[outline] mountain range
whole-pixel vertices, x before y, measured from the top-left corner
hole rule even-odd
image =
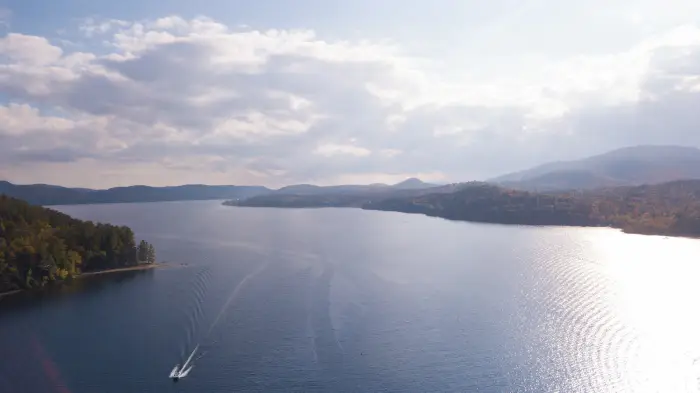
[[[305,186],[297,186],[285,187],[272,193],[252,197],[228,201],[223,204],[233,206],[305,208],[312,207],[360,207],[365,204],[390,198],[399,198],[414,197],[429,194],[442,194],[456,192],[464,183],[458,183],[446,185],[438,185],[425,183],[417,179],[412,178],[397,184],[391,185],[377,184],[366,186],[335,186],[329,187]]]
[[[269,194],[288,195],[331,195],[346,194],[369,193],[381,192],[391,190],[425,189],[437,186],[436,184],[426,183],[416,178],[410,178],[393,185],[389,185],[381,183],[376,183],[368,185],[351,185],[321,186],[306,184],[294,185],[283,187]]]
[[[424,189],[434,187],[434,184],[425,183],[414,177],[393,185],[380,184],[364,185],[318,186],[306,184],[289,186],[275,190],[260,186],[208,185],[189,185],[162,187],[153,187],[140,185],[99,190],[83,188],[72,188],[43,184],[18,185],[5,181],[0,181],[0,193],[16,198],[22,199],[32,204],[44,205],[120,203],[197,200],[237,200],[266,195],[301,195],[305,196],[320,195],[349,195],[396,190]]]
[[[459,183],[448,186],[426,183],[414,177],[392,185],[383,184],[320,186],[309,184],[290,185],[276,190],[260,186],[208,185],[187,185],[166,187],[134,186],[98,190],[82,188],[69,188],[44,184],[18,185],[0,180],[0,193],[25,200],[33,204],[43,205],[146,202],[188,200],[233,200],[232,204],[255,206],[343,206],[363,204],[381,197],[410,196],[422,195],[431,192],[440,194],[459,189]],[[533,168],[501,176],[485,181],[502,187],[529,191],[552,192],[655,184],[684,179],[700,179],[700,149],[680,146],[637,146],[619,149],[582,159],[547,163]]]
[[[16,198],[22,199],[32,204],[39,205],[118,203],[193,200],[200,200],[244,198],[271,192],[268,188],[257,186],[231,186],[189,185],[166,187],[135,186],[123,187],[118,187],[102,190],[97,190],[81,188],[69,188],[43,184],[17,185],[4,181],[0,181],[0,193]]]

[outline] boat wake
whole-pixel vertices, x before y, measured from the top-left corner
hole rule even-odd
[[[231,294],[227,300],[224,304],[207,332],[207,336],[209,335],[225,313],[232,301],[236,299],[249,280],[250,280],[262,272],[266,268],[268,264],[263,264],[262,266],[246,276],[245,276],[233,290]]]
[[[268,264],[267,262],[243,278],[233,290],[212,323],[205,336],[202,340],[206,340],[223,316],[230,305],[240,294],[242,290],[248,282],[267,268]],[[194,363],[204,356],[204,353],[198,357],[193,361],[192,359],[199,348],[200,344],[197,344],[192,352],[187,359],[183,366],[176,365],[168,376],[175,381],[176,381],[187,376],[194,366]]]
[[[190,363],[193,357],[197,351],[200,345],[197,345],[192,352],[182,367],[180,367],[177,364],[170,373],[169,377],[175,381],[176,381],[187,376],[194,366],[194,365]]]

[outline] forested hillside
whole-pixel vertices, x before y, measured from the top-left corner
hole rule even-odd
[[[538,193],[509,189],[483,183],[474,183],[456,192],[447,194],[433,194],[407,198],[395,198],[364,204],[363,209],[386,210],[423,214],[457,220],[511,224],[542,225],[603,226],[620,227],[627,232],[674,235],[700,235],[700,180],[684,180],[655,185],[610,188],[584,192],[550,193]]]
[[[94,223],[75,219],[65,214],[46,208],[31,205],[24,201],[0,195],[0,292],[16,289],[31,288],[45,285],[50,282],[70,278],[82,272],[132,266],[142,262],[155,262],[155,252],[152,246],[144,241],[137,248],[132,230],[128,227]]]
[[[486,183],[472,182],[455,192],[444,194],[432,194],[409,198],[393,198],[365,204],[363,208],[373,210],[385,210],[424,214],[457,220],[511,224],[542,225],[562,225],[583,226],[596,225],[600,223],[591,216],[592,208],[589,204],[566,195],[553,196],[503,188]]]
[[[680,180],[661,184],[632,187],[621,187],[596,190],[583,193],[579,197],[592,206],[594,215],[598,219],[608,221],[612,225],[623,229],[628,232],[676,235],[700,235],[700,180]]]
[[[456,183],[439,186],[432,186],[415,179],[411,179],[393,186],[380,185],[360,186],[340,186],[318,187],[312,191],[304,189],[300,192],[296,192],[288,187],[279,190],[273,194],[256,196],[248,199],[225,201],[224,205],[232,206],[259,207],[303,208],[320,207],[360,207],[367,202],[381,200],[394,197],[405,197],[432,194],[452,193],[463,187],[463,183]]]

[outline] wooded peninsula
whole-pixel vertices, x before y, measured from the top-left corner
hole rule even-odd
[[[530,225],[603,226],[619,228],[628,233],[635,233],[678,236],[700,236],[700,180],[680,180],[661,184],[605,188],[593,190],[552,193],[539,193],[510,189],[479,182],[469,183],[454,193],[430,194],[407,198],[390,198],[378,201],[369,201],[363,205],[363,209],[396,211],[410,213],[417,213],[449,219],[479,222]]]
[[[635,186],[623,186],[585,190],[550,192],[535,192],[515,189],[482,182],[469,182],[411,190],[355,191],[351,193],[279,194],[260,196],[223,203],[230,206],[303,208],[314,207],[359,207],[369,210],[381,210],[423,214],[447,219],[489,223],[533,225],[586,226],[603,226],[621,228],[624,232],[676,236],[700,236],[700,180],[680,180],[659,184]]]
[[[38,206],[34,206],[22,200],[0,195],[0,293],[16,290],[41,287],[53,282],[71,279],[85,272],[93,272],[111,269],[123,268],[155,263],[156,257],[155,250],[152,245],[143,240],[136,244],[133,231],[127,227],[79,220],[54,210]]]

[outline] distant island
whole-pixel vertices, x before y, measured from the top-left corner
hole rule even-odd
[[[129,227],[95,223],[75,219],[65,214],[46,208],[31,205],[24,201],[0,194],[0,293],[42,287],[57,281],[67,280],[84,273],[104,271],[112,269],[131,269],[154,266],[156,259],[155,248],[143,239],[137,245],[132,231]]]

